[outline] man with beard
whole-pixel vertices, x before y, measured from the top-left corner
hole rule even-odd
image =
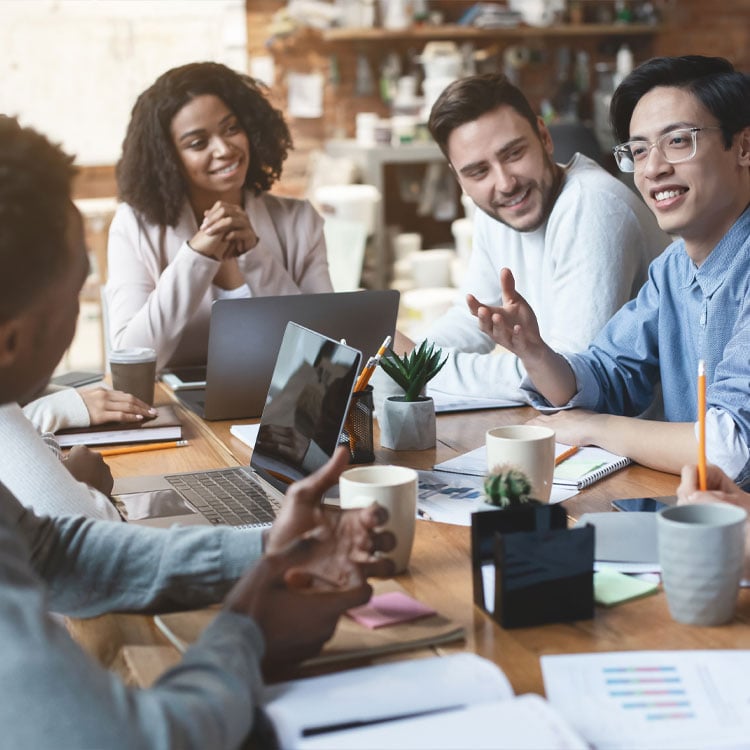
[[[518,357],[510,353],[492,356],[496,343],[480,329],[464,301],[468,294],[490,307],[503,304],[498,272],[503,267],[511,268],[518,288],[536,311],[542,335],[556,350],[577,351],[586,347],[611,316],[637,292],[646,279],[648,264],[670,241],[659,229],[653,216],[635,193],[587,157],[577,153],[565,166],[554,162],[551,134],[519,89],[498,73],[466,77],[449,85],[432,108],[428,126],[463,189],[476,204],[472,252],[458,302],[429,328],[423,337],[449,350],[449,359],[430,387],[445,393],[527,401],[519,386],[525,371]],[[407,352],[414,344],[400,335],[396,349]]]

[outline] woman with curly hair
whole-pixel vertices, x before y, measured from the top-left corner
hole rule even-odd
[[[108,251],[109,278],[106,289],[111,343],[114,347],[147,346],[157,350],[157,367],[205,364],[211,303],[216,299],[332,291],[323,234],[323,220],[309,202],[270,195],[268,191],[281,174],[282,165],[293,143],[282,115],[269,101],[259,83],[220,64],[205,62],[185,65],[167,71],[137,98],[116,171],[120,203],[110,228]]]

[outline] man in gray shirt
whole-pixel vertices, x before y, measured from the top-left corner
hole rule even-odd
[[[347,452],[342,449],[323,470],[290,488],[282,513],[268,532],[193,527],[166,531],[75,517],[36,517],[0,483],[0,720],[5,748],[40,748],[231,748],[240,746],[253,728],[263,674],[313,655],[331,635],[341,612],[367,601],[371,592],[364,576],[389,572],[373,550],[391,548],[394,539],[373,531],[385,521],[385,511],[377,506],[327,519],[320,510],[320,498],[347,464]],[[0,405],[23,400],[44,385],[73,337],[78,311],[78,295],[88,270],[81,218],[70,199],[73,160],[35,131],[21,128],[14,119],[0,116],[0,353]],[[205,606],[223,600],[224,608],[180,663],[147,690],[132,689],[90,659],[48,614],[49,610],[86,618],[110,611],[160,612]]]

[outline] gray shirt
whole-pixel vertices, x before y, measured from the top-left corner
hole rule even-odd
[[[141,748],[237,748],[250,731],[262,684],[259,664],[265,648],[261,631],[250,618],[223,611],[176,667],[163,675],[150,689],[133,689],[90,659],[49,614],[49,610],[80,617],[89,617],[112,611],[153,613],[201,607],[220,601],[239,575],[262,554],[260,532],[220,528],[174,528],[168,531],[74,517],[40,518],[24,507],[0,483],[0,720],[5,748],[106,748],[110,750]]]

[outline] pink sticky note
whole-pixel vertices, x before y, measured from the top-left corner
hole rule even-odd
[[[436,611],[420,602],[401,592],[390,592],[373,596],[368,604],[348,610],[347,614],[360,624],[371,629],[392,625],[436,614]]]

